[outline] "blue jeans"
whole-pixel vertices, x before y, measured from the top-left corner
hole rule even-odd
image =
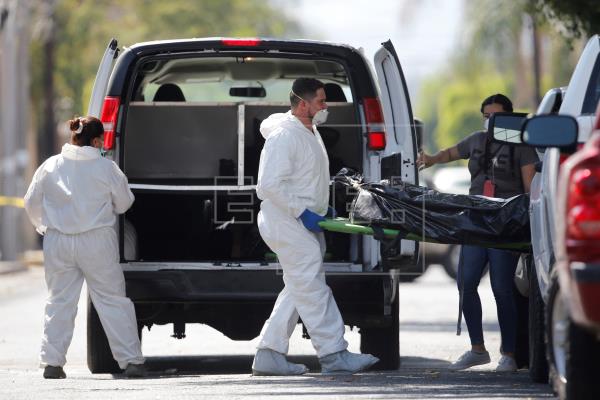
[[[515,352],[517,325],[517,310],[513,291],[514,283],[514,276],[519,259],[519,255],[509,251],[467,245],[463,245],[461,249],[457,281],[460,289],[461,282],[464,278],[463,311],[472,345],[480,345],[484,343],[482,324],[482,312],[480,299],[477,290],[484,269],[489,260],[489,270],[492,289],[496,302],[502,343],[501,348],[503,352]]]

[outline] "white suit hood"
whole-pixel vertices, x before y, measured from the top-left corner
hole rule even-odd
[[[329,199],[329,162],[325,147],[318,131],[314,125],[312,133],[302,122],[289,112],[273,114],[262,122],[260,130],[266,141],[261,154],[257,185],[256,189],[258,197],[265,202],[271,203],[296,218],[306,209],[321,215],[326,215]]]
[[[263,137],[266,139],[275,131],[283,125],[286,120],[290,120],[292,118],[296,119],[291,113],[291,111],[286,113],[276,113],[271,115],[262,122],[260,126],[260,131]]]

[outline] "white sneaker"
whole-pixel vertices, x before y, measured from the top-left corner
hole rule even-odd
[[[491,362],[491,360],[488,352],[478,353],[470,350],[462,354],[457,361],[451,364],[447,369],[454,370],[461,370],[469,368],[474,366],[486,364]]]
[[[517,371],[517,367],[516,362],[513,358],[509,356],[503,355],[500,359],[497,366],[495,371],[498,372],[513,372]]]

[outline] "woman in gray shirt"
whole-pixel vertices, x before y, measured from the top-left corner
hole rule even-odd
[[[483,336],[481,303],[477,290],[478,285],[486,264],[490,264],[490,280],[496,303],[502,341],[501,350],[502,356],[495,371],[516,371],[517,367],[514,356],[517,330],[516,325],[517,310],[513,292],[513,279],[519,258],[518,254],[509,251],[466,245],[462,245],[459,263],[458,285],[463,287],[463,312],[468,329],[472,348],[449,367],[457,371],[490,362],[490,357],[485,347]],[[445,163],[461,159],[469,159],[468,166],[471,176],[470,194],[501,198],[506,198],[529,192],[532,179],[535,174],[534,164],[539,160],[533,148],[522,146],[511,146],[489,141],[487,133],[487,123],[490,115],[496,112],[513,112],[512,101],[502,94],[496,94],[484,99],[480,110],[484,119],[484,130],[472,133],[454,146],[444,149],[433,155],[421,153],[416,161],[420,169],[440,163]]]

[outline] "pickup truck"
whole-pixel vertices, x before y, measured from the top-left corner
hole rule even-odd
[[[547,315],[547,331],[550,361],[554,369],[552,379],[561,400],[600,398],[600,311],[600,249],[597,244],[600,237],[600,132],[600,108],[598,108],[594,132],[580,149],[562,163],[557,185],[556,244],[557,256],[549,296],[552,309]],[[571,116],[554,115],[535,117],[525,122],[523,129],[523,142],[540,147],[556,147],[564,150],[577,148],[578,122]]]

